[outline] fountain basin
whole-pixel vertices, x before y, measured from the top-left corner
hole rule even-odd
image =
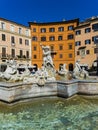
[[[4,82],[0,82],[0,100],[7,103],[11,103],[16,102],[21,100],[34,98],[41,97],[54,96],[63,97],[67,98],[73,96],[71,95],[79,94],[94,95],[98,95],[98,81],[96,80],[70,80],[72,81],[68,80],[70,81],[60,81],[46,82],[44,86],[40,86],[37,84],[32,84],[20,82],[14,83]]]

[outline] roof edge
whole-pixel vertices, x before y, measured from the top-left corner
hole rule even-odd
[[[79,18],[74,19],[65,21],[50,22],[41,22],[43,23],[39,22],[40,23],[34,22],[28,22],[29,26],[32,24],[35,25],[48,25],[55,24],[53,25],[58,24],[65,24],[69,23],[76,22],[79,24]]]
[[[29,26],[24,25],[13,21],[11,20],[10,20],[0,17],[0,20],[10,22],[17,25],[22,26],[26,28],[29,28]]]

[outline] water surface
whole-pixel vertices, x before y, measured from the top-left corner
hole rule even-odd
[[[98,130],[98,97],[94,97],[78,96],[77,95],[68,99],[62,98],[53,98],[55,97],[47,98],[41,98],[35,99],[27,103],[20,103],[11,107],[8,107],[8,106],[1,103],[0,106],[0,130]]]

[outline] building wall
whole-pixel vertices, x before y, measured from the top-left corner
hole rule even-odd
[[[75,54],[74,50],[75,50],[74,44],[75,44],[74,34],[74,30],[72,29],[73,30],[68,30],[68,26],[71,26],[76,27],[78,22],[78,20],[71,20],[73,21],[66,22],[50,23],[45,23],[41,24],[35,23],[30,23],[31,33],[32,38],[35,37],[37,37],[37,40],[36,41],[32,40],[32,64],[37,64],[39,68],[41,67],[43,63],[42,62],[42,50],[40,44],[40,43],[44,45],[48,45],[52,48],[51,46],[53,46],[53,50],[51,49],[52,51],[56,52],[56,56],[55,54],[53,57],[54,64],[56,69],[59,69],[59,65],[62,64],[66,64],[68,69],[69,69],[69,64],[73,64],[73,66],[75,61],[75,57],[74,53]],[[53,36],[55,37],[55,40],[51,41],[50,42],[49,37],[50,37]],[[64,27],[64,31],[58,31],[59,26],[60,27]],[[39,31],[43,28],[47,29],[45,30],[47,31],[42,33]],[[50,32],[49,29],[51,28],[55,28],[55,32]],[[71,35],[69,34],[73,35],[73,38],[68,40],[68,35]],[[46,37],[46,41],[41,41],[41,37]],[[58,37],[61,36],[64,38],[62,40],[58,40]],[[69,45],[72,45],[72,49],[69,49]],[[70,58],[69,56],[71,53],[72,57]],[[60,46],[62,46],[62,48],[60,51]],[[34,32],[34,29],[36,29],[36,32]],[[36,50],[34,50],[34,47],[36,47]],[[34,58],[34,55],[36,55],[36,58]],[[60,58],[60,55],[62,55],[62,58]]]
[[[8,59],[14,59],[18,62],[16,63],[23,64],[31,64],[30,57],[31,59],[31,37],[30,28],[19,24],[13,22],[5,19],[0,18],[0,63],[5,62],[7,58]],[[29,57],[27,58],[19,58],[20,52],[21,49],[23,51],[23,55],[27,56],[26,55],[26,51],[30,52],[29,53]],[[3,56],[2,58],[2,48],[6,48],[6,57]],[[12,57],[11,50],[11,49],[15,49],[15,57]],[[15,41],[13,44],[11,41],[11,37],[13,36],[15,40]],[[2,34],[4,34],[6,38],[5,40],[2,40]],[[22,43],[21,45],[19,41],[20,37],[22,39]],[[27,46],[25,43],[25,40],[29,40],[27,41],[29,42]],[[6,24],[4,26],[4,28],[2,28],[2,23]],[[20,32],[22,33],[19,33],[19,29],[20,27],[22,31]]]
[[[98,23],[98,17],[97,19],[95,18],[93,19],[92,17],[91,20],[87,21],[89,22],[84,21],[84,23],[80,24],[77,28],[76,26],[75,32],[80,30],[81,32],[81,34],[79,35],[75,35],[75,42],[80,41],[81,43],[81,45],[75,46],[75,61],[80,60],[80,64],[84,65],[86,64],[90,67],[88,68],[92,67],[93,62],[97,59],[97,53],[94,52],[94,50],[96,47],[96,45],[93,40],[93,37],[98,35],[98,31],[94,31],[92,28],[92,25]],[[86,28],[90,28],[91,31],[87,33],[85,33],[85,29],[88,29]],[[86,40],[89,39],[90,41],[90,43],[86,44],[85,45],[85,40]],[[83,47],[84,47],[84,53],[86,53],[82,55],[81,53],[83,49],[80,48]],[[89,54],[87,54],[87,50],[89,50]],[[79,52],[79,55],[77,55],[77,52]]]

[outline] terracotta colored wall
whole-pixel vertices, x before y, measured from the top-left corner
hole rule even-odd
[[[54,63],[54,64],[57,70],[59,68],[59,64],[61,64],[62,62],[62,64],[66,63],[67,65],[67,69],[69,65],[71,62],[74,66],[75,56],[75,49],[74,45],[75,43],[75,39],[69,40],[68,41],[67,36],[70,34],[74,34],[74,31],[72,30],[68,31],[68,26],[74,25],[72,26],[76,27],[77,26],[77,22],[74,22],[65,24],[49,25],[45,25],[31,24],[30,29],[31,27],[31,35],[32,37],[37,35],[38,39],[37,41],[32,41],[32,60],[32,64],[37,64],[39,68],[41,67],[42,63],[42,50],[40,46],[40,42],[41,43],[44,45],[54,46],[54,51],[57,52],[56,56],[55,54],[53,59]],[[41,36],[46,36],[46,41],[43,42],[40,40]],[[58,27],[64,27],[64,31],[62,32],[58,32]],[[46,28],[46,32],[44,33],[40,33],[40,29],[42,28]],[[49,37],[51,36],[55,36],[55,40],[53,41],[49,41]],[[58,37],[59,35],[63,36],[63,40],[59,41],[58,42]],[[49,32],[49,28],[53,28],[51,27],[55,28],[55,32]],[[59,45],[63,45],[63,50],[59,50]],[[68,45],[71,44],[72,44],[72,48],[73,49],[69,50]],[[33,50],[34,46],[37,46],[37,50],[35,51]],[[63,55],[63,58],[59,58],[60,53],[61,54]],[[72,58],[69,58],[69,54],[71,53],[72,54]],[[34,59],[33,56],[36,55],[37,55],[37,59]],[[36,28],[36,32],[33,32],[33,28]]]

